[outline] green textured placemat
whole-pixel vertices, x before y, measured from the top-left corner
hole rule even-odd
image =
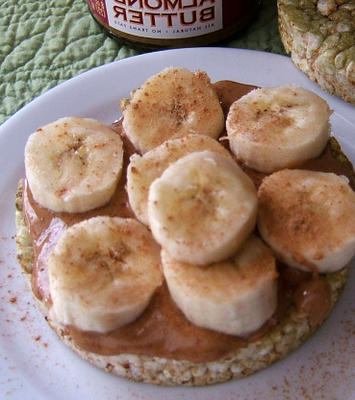
[[[87,2],[83,0],[2,0],[0,10],[0,124],[23,106],[39,95],[58,84],[91,68],[140,53],[131,47],[118,44],[115,40],[106,36],[92,18],[88,10]],[[285,54],[278,32],[277,19],[276,0],[265,0],[256,19],[248,29],[233,38],[223,46],[269,51],[274,53]]]

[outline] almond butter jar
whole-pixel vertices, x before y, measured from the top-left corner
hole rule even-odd
[[[127,0],[88,0],[88,4],[91,14],[106,33],[120,41],[139,48],[150,49],[202,46],[209,45],[223,41],[244,28],[251,22],[259,8],[261,0]]]

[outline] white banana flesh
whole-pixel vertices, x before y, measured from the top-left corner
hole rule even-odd
[[[148,213],[148,194],[151,183],[162,174],[165,169],[171,164],[187,154],[197,151],[208,150],[217,152],[229,157],[231,157],[229,152],[220,144],[216,140],[204,135],[191,134],[181,138],[167,140],[167,141],[141,156],[137,154],[131,156],[129,165],[127,171],[127,183],[126,187],[130,205],[138,220],[147,225],[149,224]]]
[[[33,133],[28,139],[25,149],[25,162],[26,176],[34,199],[42,206],[56,212],[81,213],[102,206],[109,201],[115,190],[122,171],[123,153],[122,141],[118,134],[102,123],[93,119],[74,117],[66,117],[44,126]]]
[[[232,335],[245,336],[260,328],[274,314],[277,303],[277,273],[272,252],[263,242],[254,235],[250,235],[235,255],[227,260],[204,266],[200,266],[180,262],[171,257],[166,250],[162,249],[162,258],[163,272],[171,295],[174,301],[189,321],[198,326]]]
[[[53,304],[50,312],[52,318],[64,325],[72,325],[84,331],[91,331],[105,333],[134,321],[145,310],[156,288],[160,286],[163,278],[160,263],[160,249],[145,226],[133,219],[124,219],[116,217],[95,217],[76,224],[68,228],[60,238],[48,260],[50,291]]]
[[[302,170],[286,170],[275,173],[264,179],[258,191],[259,207],[258,228],[263,238],[286,264],[299,269],[324,273],[334,272],[346,266],[355,254],[355,193],[348,184],[347,178],[330,173]]]
[[[189,154],[181,158],[169,166],[150,186],[148,198],[148,211],[149,225],[154,236],[160,245],[168,251],[171,256],[178,260],[201,265],[221,260],[233,254],[254,228],[256,220],[257,208],[257,198],[255,186],[250,179],[232,159],[215,152],[207,151],[202,151]]]
[[[227,117],[226,126],[231,151],[235,154],[237,158],[247,166],[261,172],[270,173],[284,168],[300,166],[305,161],[319,156],[325,147],[329,138],[330,128],[329,119],[331,112],[327,103],[320,97],[311,91],[295,85],[286,85],[282,86],[255,89],[232,104]]]
[[[132,97],[123,107],[123,127],[127,136],[140,153],[144,153],[171,138],[182,137],[192,133],[201,134],[217,138],[224,128],[224,116],[218,97],[206,73],[198,71],[194,73],[185,68],[177,67],[169,67],[156,74],[143,83],[141,87],[134,91]]]

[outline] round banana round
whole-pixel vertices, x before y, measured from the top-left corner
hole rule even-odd
[[[321,273],[328,273],[340,270],[350,261],[355,254],[355,193],[348,184],[347,178],[331,173],[303,170],[286,170],[275,173],[264,179],[258,191],[259,211],[257,224],[262,237],[282,260],[290,266],[309,271],[317,271]]]
[[[167,141],[146,153],[142,156],[135,154],[131,156],[127,171],[127,183],[126,187],[130,205],[134,213],[138,220],[147,225],[149,224],[148,213],[148,198],[149,188],[152,182],[161,175],[168,166],[182,157],[190,153],[197,151],[208,150],[217,152],[231,158],[230,153],[216,140],[204,135],[195,134],[191,134],[181,138],[167,140]]]
[[[233,254],[254,228],[256,222],[257,206],[256,188],[251,180],[233,160],[218,153],[209,151],[202,151],[189,154],[181,158],[169,166],[150,186],[148,198],[148,211],[149,225],[156,240],[175,259],[200,265],[219,261]]]
[[[46,125],[36,130],[28,139],[25,149],[25,162],[26,176],[34,199],[42,206],[56,212],[81,213],[99,207],[107,203],[115,191],[117,183],[121,175],[123,159],[123,147],[121,137],[111,129],[97,120],[77,117],[66,117]]]
[[[260,88],[252,91],[233,103],[227,116],[226,123],[227,133],[231,150],[241,162],[247,166],[260,172],[271,173],[282,168],[298,166],[307,160],[319,156],[327,144],[330,130],[329,119],[331,112],[327,103],[320,97],[307,89],[293,85],[284,85],[284,86]]]
[[[188,319],[195,325],[232,335],[245,336],[258,329],[270,318],[276,309],[277,301],[277,274],[274,257],[270,248],[254,235],[251,235],[243,244],[236,254],[228,260],[204,266],[200,266],[177,261],[170,256],[166,250],[162,249],[162,260],[163,272],[171,295],[176,304]]]
[[[206,73],[201,71],[193,72],[181,67],[169,67],[156,74],[143,83],[141,87],[134,91],[131,99],[125,102],[123,106],[123,127],[128,138],[140,153],[144,153],[171,138],[180,137],[193,133],[201,134],[217,138],[224,128],[224,115],[217,95]]]
[[[52,319],[64,325],[72,325],[82,330],[100,332],[105,333],[135,320],[146,308],[156,288],[162,284],[162,274],[160,264],[160,249],[145,226],[133,219],[126,219],[100,216],[85,220],[69,227],[60,238],[48,259],[48,268],[50,291],[53,304],[50,313]]]

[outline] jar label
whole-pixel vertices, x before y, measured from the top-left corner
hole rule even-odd
[[[91,10],[98,19],[113,29],[132,35],[149,38],[165,39],[175,39],[199,36],[211,33],[223,29],[223,23],[222,1],[216,0],[87,0]]]

